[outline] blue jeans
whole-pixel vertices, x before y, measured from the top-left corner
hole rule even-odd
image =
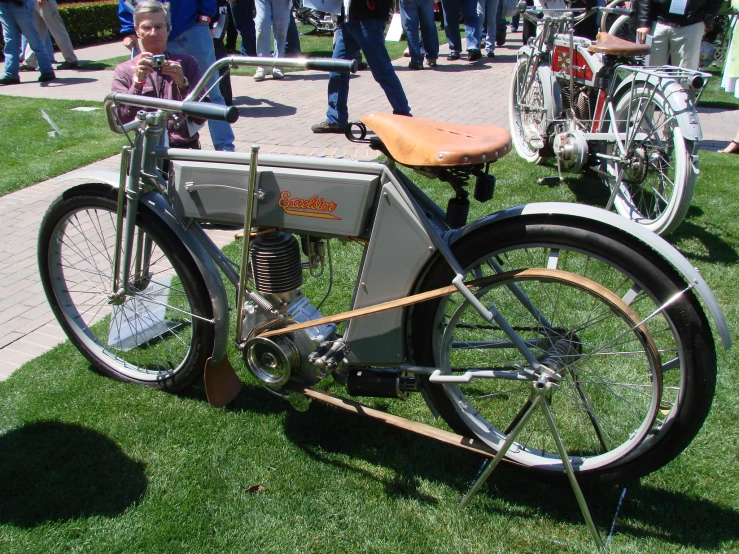
[[[481,37],[482,33],[483,21],[485,25],[486,42],[485,46],[488,53],[494,52],[496,44],[496,36],[499,31],[498,18],[503,12],[499,9],[499,4],[502,9],[502,0],[478,0],[477,10],[478,16],[478,32]],[[503,31],[506,29],[503,26]]]
[[[434,20],[434,0],[400,0],[400,6],[401,20],[407,39],[408,46],[412,63],[420,64],[424,61],[419,40],[419,25],[420,25],[422,44],[428,58],[437,59],[439,51],[438,36]]]
[[[49,55],[51,63],[54,63],[54,59],[55,57],[53,45],[49,31],[47,30],[45,34],[44,44],[47,51]],[[21,40],[21,54],[24,55],[28,49],[27,46],[28,45],[26,37],[22,35]],[[35,55],[31,54],[28,55],[33,57],[33,64],[30,64],[28,58],[24,59],[24,62],[33,67],[36,67]]]
[[[19,6],[12,2],[0,2],[0,23],[2,27],[5,44],[4,50],[5,58],[5,66],[4,77],[17,78],[19,70],[21,50],[21,35],[25,36],[36,56],[40,71],[44,73],[53,72],[50,58],[43,41],[38,32],[35,21],[35,0],[22,0],[23,5]]]
[[[255,22],[256,30],[256,48],[258,57],[270,57],[271,53],[271,48],[270,31],[274,29],[274,38],[276,45],[274,57],[285,57],[285,52],[286,40],[292,4],[291,0],[256,0],[256,18]]]
[[[254,57],[256,54],[256,32],[253,14],[254,8],[254,0],[238,0],[229,4],[236,28],[242,39],[241,48],[241,55]]]
[[[354,60],[362,52],[363,52],[374,79],[382,87],[395,114],[410,115],[410,110],[405,93],[392,65],[384,41],[385,19],[371,19],[351,20],[340,24],[336,32],[333,54],[334,59]],[[349,74],[331,72],[329,76],[328,91],[328,107],[326,118],[327,124],[345,126],[348,121],[348,112]]]
[[[168,41],[167,48],[171,53],[192,55],[196,59],[202,75],[215,61],[215,56],[213,40],[208,25],[202,24],[195,24],[189,29]],[[234,151],[234,135],[230,124],[224,121],[208,121],[209,129],[214,148],[220,151]],[[218,86],[214,86],[208,95],[211,101],[216,104],[226,105]],[[216,73],[208,83],[208,88],[215,84],[217,77]]]
[[[301,53],[300,36],[292,10],[290,8],[289,17],[289,21],[286,40],[285,55],[287,57],[300,57]]]
[[[442,0],[442,4],[444,12],[444,28],[451,53],[452,52],[460,53],[462,51],[461,40],[459,29],[460,13],[460,6],[464,17],[465,32],[467,41],[467,50],[480,49],[480,31],[478,27],[477,4],[477,0]]]

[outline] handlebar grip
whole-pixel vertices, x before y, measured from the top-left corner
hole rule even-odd
[[[224,121],[231,123],[235,123],[239,118],[239,112],[237,106],[225,106],[211,103],[190,101],[183,102],[181,111],[186,115],[198,118],[211,120]]]
[[[356,73],[358,69],[358,63],[356,59],[352,60],[328,59],[308,59],[306,62],[306,69],[335,72],[345,72]]]

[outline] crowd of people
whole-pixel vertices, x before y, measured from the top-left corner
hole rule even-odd
[[[112,91],[179,99],[185,97],[191,85],[200,79],[202,71],[235,47],[235,33],[223,32],[231,25],[241,37],[241,55],[264,57],[300,56],[300,43],[291,0],[178,0],[169,4],[154,0],[119,0],[118,10],[124,46],[131,52],[131,59],[116,67]],[[75,69],[79,64],[55,0],[0,0],[0,15],[5,43],[5,69],[0,85],[20,84],[19,71],[39,71],[39,82],[55,80],[53,37],[64,59],[58,69]],[[668,64],[691,69],[698,69],[701,39],[725,0],[632,0],[635,15],[631,22],[637,42],[652,41],[650,66]],[[333,58],[349,60],[365,57],[373,78],[380,84],[395,114],[411,116],[411,108],[385,47],[385,29],[393,8],[394,0],[340,0],[336,6]],[[507,0],[440,0],[443,26],[449,47],[448,61],[460,60],[463,53],[459,22],[464,21],[466,59],[473,63],[485,54],[493,59],[496,46],[505,43],[506,23],[502,9]],[[415,70],[438,67],[439,43],[434,13],[434,0],[399,0],[401,21],[408,43],[409,68]],[[325,120],[312,126],[313,133],[342,133],[348,119],[349,76],[345,73],[330,73],[328,83],[328,107]],[[209,121],[209,128],[215,150],[234,151],[234,135],[228,123]],[[199,135],[183,123],[170,129],[170,144],[191,148],[199,147]],[[210,88],[218,77],[210,76],[208,100],[217,104],[232,104],[232,91],[227,73],[217,87]],[[253,80],[284,79],[283,69],[266,64],[256,70]],[[565,7],[564,0],[526,0],[530,4],[544,8]],[[725,151],[739,154],[739,133]],[[605,2],[601,0],[574,0],[588,8]],[[578,29],[578,34],[595,37],[596,27]],[[727,71],[738,65],[739,55],[729,56]],[[134,116],[122,109],[121,117],[125,120]],[[514,30],[519,26],[517,17],[511,23]],[[163,57],[161,67],[151,61]]]

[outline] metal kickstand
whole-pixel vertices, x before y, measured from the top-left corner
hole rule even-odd
[[[510,448],[537,408],[541,408],[544,417],[548,425],[572,488],[588,528],[594,541],[599,549],[604,549],[604,544],[595,526],[582,491],[577,481],[570,461],[568,457],[550,410],[546,395],[554,384],[547,378],[543,378],[534,383],[534,388],[529,400],[530,404],[509,434],[501,448],[483,471],[462,500],[459,506],[465,506],[486,481]]]

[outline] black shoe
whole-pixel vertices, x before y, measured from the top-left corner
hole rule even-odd
[[[319,123],[312,126],[311,129],[313,133],[327,133],[344,134],[344,127],[337,125],[332,125],[325,121]]]
[[[447,56],[447,60],[450,61],[455,61],[460,59],[460,53],[458,52],[452,52]]]
[[[502,46],[505,44],[506,38],[506,34],[505,29],[502,33],[498,33],[496,36],[496,45],[498,46]]]
[[[79,63],[76,61],[65,61],[58,66],[57,69],[60,70],[76,69],[79,67]]]
[[[38,82],[46,82],[54,80],[56,77],[55,73],[52,71],[48,72],[42,72],[38,78]]]
[[[473,62],[478,60],[481,59],[482,55],[480,50],[478,49],[470,49],[472,50],[468,50],[468,61]]]
[[[3,76],[0,80],[0,86],[18,84],[22,81],[17,77]]]
[[[422,70],[423,68],[423,64],[421,63],[409,62],[408,66],[410,69],[417,70]]]
[[[426,57],[426,65],[429,67],[437,67],[437,58]]]
[[[492,58],[496,57],[495,56],[494,51],[490,51],[488,52],[487,53],[487,57]]]

